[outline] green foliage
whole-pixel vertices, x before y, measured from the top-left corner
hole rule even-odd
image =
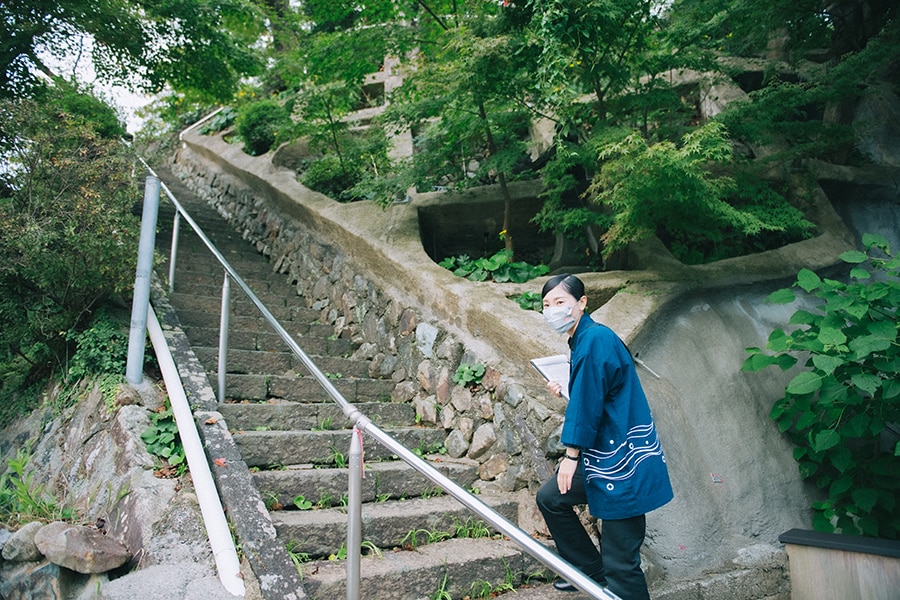
[[[542,311],[542,299],[539,293],[529,291],[513,297],[511,298],[524,310],[530,310],[540,312]]]
[[[302,495],[297,495],[293,500],[294,506],[300,510],[310,510],[313,506],[313,502],[307,499]]]
[[[335,199],[344,198],[347,192],[362,180],[362,173],[352,163],[349,168],[335,155],[326,155],[310,163],[304,171],[300,179],[303,184],[313,190],[317,191]]]
[[[291,138],[293,125],[288,110],[281,104],[275,100],[265,99],[245,104],[239,109],[235,122],[236,134],[244,144],[244,149],[248,154],[256,156],[267,153],[274,145]]]
[[[117,140],[103,138],[84,116],[68,113],[65,106],[73,104],[71,88],[48,90],[40,103],[27,100],[0,103],[0,155],[9,167],[0,174],[0,363],[22,369],[18,378],[24,386],[46,376],[54,368],[64,373],[73,336],[91,323],[92,312],[131,291],[140,225],[131,209],[138,198],[131,151]]]
[[[223,107],[220,111],[198,130],[202,135],[213,135],[233,125],[237,119],[238,113],[233,107]]]
[[[63,506],[50,490],[34,483],[32,473],[26,473],[26,467],[30,458],[24,450],[20,448],[15,457],[7,460],[6,470],[0,477],[0,521],[14,527],[33,521],[49,522],[59,520],[72,521],[79,517],[73,508]]]
[[[107,310],[100,310],[97,314],[90,326],[81,333],[71,330],[67,333],[67,340],[74,341],[76,349],[69,363],[67,382],[73,383],[86,376],[104,374],[124,374],[127,360],[129,334],[121,322],[113,318]]]
[[[150,414],[151,425],[142,432],[141,436],[149,453],[166,464],[165,471],[177,477],[182,475],[187,469],[185,453],[171,407],[167,404],[165,408]]]
[[[900,306],[900,258],[891,255],[886,239],[868,233],[862,237],[866,252],[852,251],[840,255],[850,266],[849,283],[821,277],[806,268],[799,273],[795,286],[822,301],[815,311],[799,310],[790,319],[793,331],[773,330],[766,346],[772,355],[752,347],[742,369],[756,372],[774,364],[785,370],[796,364],[798,355],[805,357],[804,369],[789,382],[784,397],[775,403],[770,415],[796,446],[794,453],[802,476],[813,481],[828,497],[814,504],[814,528],[820,530],[896,539],[900,533],[900,505],[896,502],[900,486],[900,472],[897,468],[900,443],[888,433],[900,420],[900,340],[898,336],[898,310]],[[789,303],[795,300],[794,290],[782,289],[769,296],[770,302]]]
[[[299,551],[296,549],[299,544],[296,540],[291,540],[286,546],[286,550],[292,562],[297,570],[298,575],[302,580],[303,574],[303,564],[310,562],[311,558],[309,554],[304,552]]]
[[[629,244],[657,235],[665,241],[676,256],[685,262],[700,262],[724,257],[722,248],[737,245],[733,238],[760,238],[761,234],[790,232],[802,237],[813,227],[780,196],[754,182],[752,187],[740,187],[734,177],[712,173],[709,164],[728,165],[733,162],[732,146],[724,126],[717,122],[710,122],[683,136],[681,146],[668,141],[650,145],[637,133],[628,134],[618,142],[606,145],[598,154],[604,162],[589,191],[614,211],[613,224],[603,237],[605,256]],[[734,199],[758,202],[754,208],[744,208]]]
[[[452,377],[452,381],[458,385],[463,386],[472,386],[480,384],[485,373],[485,366],[480,363],[461,363]]]
[[[90,59],[99,78],[106,82],[139,86],[150,92],[159,92],[167,86],[179,93],[203,94],[207,99],[227,100],[242,77],[256,74],[262,65],[255,44],[263,32],[263,14],[248,0],[175,0],[159,3],[149,3],[130,0],[47,2],[39,0],[0,3],[0,39],[4,39],[4,51],[0,60],[0,97],[12,98],[27,95],[40,85],[39,74],[52,72],[41,60],[47,53],[62,61],[86,54],[85,39],[94,40]]]
[[[454,275],[467,278],[472,281],[485,281],[489,279],[499,283],[508,282],[523,283],[550,272],[546,265],[531,265],[523,261],[515,262],[510,261],[508,252],[502,250],[488,258],[472,259],[465,255],[454,257],[448,257],[440,262],[439,266],[453,271]]]

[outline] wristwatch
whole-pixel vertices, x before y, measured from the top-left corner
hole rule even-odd
[[[565,458],[570,460],[577,461],[579,460],[580,456],[574,456],[570,455],[567,453],[565,453],[564,456]]]

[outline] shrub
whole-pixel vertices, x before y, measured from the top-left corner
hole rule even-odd
[[[686,263],[705,262],[754,251],[758,251],[807,237],[813,226],[778,193],[753,178],[718,174],[710,170],[710,165],[732,168],[734,160],[732,144],[723,125],[717,122],[711,122],[683,136],[680,145],[667,141],[649,145],[637,132],[627,135],[619,141],[605,144],[598,154],[603,164],[588,191],[613,211],[612,224],[603,236],[605,258],[616,250],[657,234],[679,259]]]
[[[328,155],[311,162],[300,178],[302,183],[311,189],[324,194],[334,199],[342,199],[346,196],[345,191],[350,189],[361,180],[361,172],[353,165],[347,170],[336,156]]]
[[[127,360],[129,337],[128,331],[111,317],[107,311],[99,311],[91,326],[80,333],[73,330],[68,333],[67,339],[75,342],[76,349],[69,363],[67,379],[71,384],[85,376],[112,373],[124,374]]]
[[[852,266],[848,283],[820,277],[806,268],[800,272],[795,285],[822,301],[815,311],[797,310],[789,322],[797,328],[789,333],[777,328],[770,334],[766,348],[775,354],[765,354],[758,348],[748,348],[749,355],[742,369],[755,372],[774,364],[786,370],[797,363],[796,353],[807,357],[804,370],[789,382],[784,397],[775,403],[770,415],[796,446],[794,452],[802,477],[811,479],[827,498],[814,504],[814,529],[895,539],[900,535],[900,471],[897,467],[900,448],[894,429],[900,420],[900,344],[898,340],[898,308],[900,304],[900,257],[892,257],[886,239],[869,234],[862,236],[866,252],[848,251],[840,257]],[[794,291],[785,288],[770,295],[769,300],[780,304],[795,301]]]
[[[289,139],[293,125],[288,111],[280,104],[273,100],[263,100],[258,102],[249,103],[241,107],[235,120],[236,132],[239,138],[244,144],[244,149],[248,154],[256,156],[267,153],[277,141]]]
[[[90,323],[94,310],[127,294],[133,285],[140,225],[132,211],[138,186],[132,174],[134,164],[130,149],[116,140],[103,138],[88,121],[65,110],[66,102],[56,100],[54,89],[40,103],[23,100],[0,103],[0,156],[10,166],[0,174],[0,363],[18,373],[14,378],[24,386],[30,386],[56,366],[63,373],[72,340],[68,332],[79,332]],[[15,393],[4,384],[4,395]]]

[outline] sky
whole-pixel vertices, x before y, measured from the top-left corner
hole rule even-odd
[[[92,86],[95,94],[116,108],[120,116],[126,124],[127,130],[131,133],[136,133],[142,127],[144,120],[136,114],[136,111],[150,103],[154,98],[148,95],[132,91],[124,87],[111,85],[98,80],[93,64],[90,58],[93,39],[86,35],[82,39],[82,51],[77,55],[68,54],[62,58],[46,51],[39,51],[37,56],[55,73],[68,77],[74,73],[78,82],[84,84]]]

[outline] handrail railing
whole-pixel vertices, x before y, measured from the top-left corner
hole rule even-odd
[[[511,540],[533,557],[590,597],[602,600],[617,600],[618,596],[610,592],[495,511],[475,496],[454,482],[376,425],[341,394],[238,274],[195,222],[165,184],[161,181],[161,187],[177,210],[176,215],[181,214],[222,266],[226,273],[223,289],[222,324],[228,325],[224,314],[228,312],[227,298],[230,288],[229,277],[239,286],[268,322],[357,429],[366,432],[382,445]],[[227,332],[220,331],[219,398],[224,398],[224,377],[227,352]],[[356,600],[358,596],[351,596],[354,591],[358,594],[359,556],[355,556],[348,564],[348,578],[357,578],[347,583],[348,600]],[[348,542],[347,553],[360,553],[360,545],[352,546]],[[350,514],[359,514],[359,507],[347,506]],[[141,159],[148,171],[155,176],[155,172]],[[173,230],[173,249],[178,231]],[[174,288],[174,279],[169,279],[170,290]],[[170,264],[170,272],[174,274],[174,264]],[[353,527],[348,525],[348,536]],[[169,262],[174,263],[174,255]]]

